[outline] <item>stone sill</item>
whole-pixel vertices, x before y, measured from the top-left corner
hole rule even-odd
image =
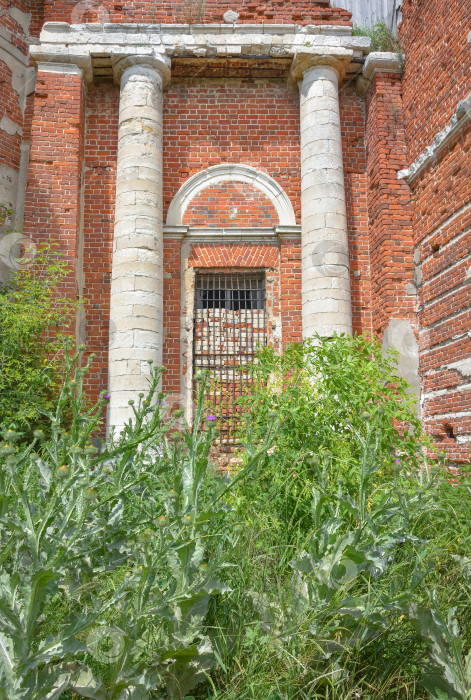
[[[269,243],[273,243],[277,244],[281,238],[301,238],[301,226],[250,227],[246,228],[233,227],[211,228],[180,226],[174,226],[164,225],[164,239],[174,239],[187,240],[193,243],[242,243],[246,244]]]

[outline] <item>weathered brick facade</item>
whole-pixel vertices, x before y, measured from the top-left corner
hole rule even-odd
[[[15,222],[20,226],[23,220],[24,197],[29,151],[29,136],[35,79],[34,71],[29,55],[29,43],[37,38],[42,22],[43,3],[38,0],[20,0],[14,4],[5,0],[0,0],[0,184],[0,203],[10,205],[15,211]],[[4,261],[0,260],[0,280],[6,275],[7,271]]]
[[[351,16],[349,12],[337,7],[330,7],[330,0],[271,0],[261,3],[244,0],[230,6],[223,0],[168,0],[156,3],[151,0],[142,0],[138,2],[133,0],[117,3],[113,0],[105,0],[98,2],[76,2],[72,0],[45,0],[44,5],[44,13],[45,21],[85,22],[150,23],[195,23],[199,21],[206,23],[220,23],[226,10],[233,10],[239,14],[238,23],[264,23],[333,24],[349,25]]]
[[[456,460],[469,460],[469,442],[471,431],[471,316],[470,269],[471,229],[471,102],[471,5],[455,1],[431,0],[427,3],[405,0],[400,34],[406,54],[406,64],[403,80],[404,110],[408,149],[408,166],[412,165],[424,152],[426,148],[435,146],[421,170],[409,177],[412,212],[412,226],[418,286],[418,316],[420,359],[420,374],[422,381],[422,416],[430,432]],[[448,127],[450,134],[436,140],[438,134]],[[461,111],[458,104],[468,98]],[[456,120],[457,126],[455,130],[449,128]]]
[[[243,2],[231,7],[219,0],[207,0],[202,10],[198,2],[84,2],[24,0],[17,17],[2,0],[0,22],[10,33],[11,46],[25,57],[43,22],[87,23],[80,29],[49,23],[41,37],[41,46],[30,49],[39,72],[35,96],[20,104],[12,82],[11,57],[0,63],[0,165],[20,174],[23,144],[31,142],[24,233],[34,240],[58,242],[70,265],[67,292],[85,299],[84,315],[77,322],[77,335],[97,357],[86,383],[92,398],[108,386],[110,340],[135,332],[137,355],[119,362],[128,386],[141,371],[142,342],[154,322],[145,289],[156,294],[163,284],[164,389],[173,390],[187,409],[192,401],[194,284],[196,272],[262,272],[267,285],[267,338],[279,350],[302,339],[310,288],[320,290],[319,312],[327,329],[331,313],[341,313],[354,332],[373,333],[400,352],[400,369],[420,398],[419,410],[428,429],[456,460],[467,459],[471,434],[471,357],[469,276],[471,123],[464,106],[455,118],[458,105],[471,91],[471,9],[457,0],[405,0],[400,34],[406,63],[391,54],[370,54],[365,39],[351,37],[351,14],[322,0]],[[159,89],[163,89],[161,190],[146,165],[146,195],[142,195],[138,139],[124,145],[130,126],[120,93],[130,72],[147,93],[155,91],[151,124],[144,106],[140,124],[143,136],[159,124]],[[120,218],[133,217],[132,270],[153,255],[163,255],[163,276],[135,289],[132,274],[117,283],[113,262],[117,244],[115,225],[117,171],[125,161],[138,179],[119,185]],[[139,244],[139,200],[144,214],[161,219],[154,243]],[[305,89],[316,95],[312,80],[332,81],[333,67],[338,77],[338,105],[322,86],[318,113],[315,97],[302,104]],[[132,304],[122,327],[110,322],[111,284],[123,305]],[[451,133],[416,173],[414,164],[453,118]],[[340,147],[343,166],[341,185],[334,157]],[[239,14],[232,25],[222,18],[229,9]],[[348,236],[348,261],[344,260],[341,233]],[[111,23],[105,31],[95,23]]]

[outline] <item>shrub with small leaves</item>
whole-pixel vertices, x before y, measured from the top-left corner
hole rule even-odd
[[[38,249],[31,265],[12,274],[8,281],[0,284],[0,427],[14,427],[29,434],[32,427],[42,425],[44,410],[52,410],[59,389],[62,373],[64,369],[63,358],[66,339],[74,333],[75,315],[79,303],[61,295],[60,286],[68,271],[67,267],[51,246]]]

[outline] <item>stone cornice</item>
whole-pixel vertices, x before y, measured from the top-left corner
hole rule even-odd
[[[398,172],[398,178],[406,180],[409,184],[425,169],[437,158],[440,153],[471,118],[471,93],[467,98],[460,102],[455,113],[447,125],[435,138],[433,144],[424,151],[409,168]]]
[[[37,67],[39,64],[44,71],[46,64],[57,65],[61,66],[68,65],[78,67],[81,71],[86,82],[92,82],[93,78],[93,71],[92,58],[90,52],[83,47],[75,47],[71,48],[67,47],[54,46],[51,51],[44,52],[42,45],[35,45],[30,47],[30,54]]]
[[[83,76],[84,74],[82,68],[77,65],[73,63],[43,62],[45,63],[39,62],[37,65],[38,72],[44,72],[73,75],[78,75]]]
[[[350,37],[357,44],[370,47],[370,40],[366,37],[352,36],[352,28],[347,26],[331,25],[310,25],[304,26],[293,24],[269,24],[265,23],[249,24],[165,24],[123,23],[98,23],[70,24],[66,22],[46,22],[42,27],[40,41],[47,41],[51,32],[71,35],[72,33],[79,34],[86,30],[97,34],[106,34],[147,35],[174,35],[178,36],[215,35],[229,35],[233,34],[242,35],[260,34],[273,35],[314,35]]]
[[[354,75],[360,70],[360,63],[351,63],[352,58],[361,59],[369,53],[370,40],[366,37],[351,36],[351,27],[280,25],[192,25],[89,24],[71,25],[61,22],[48,22],[42,29],[39,46],[33,47],[31,53],[35,62],[77,63],[77,58],[87,55],[91,58],[96,73],[100,75],[112,75],[111,55],[146,54],[170,58],[209,58],[216,57],[239,58],[293,58],[302,54],[340,58]]]

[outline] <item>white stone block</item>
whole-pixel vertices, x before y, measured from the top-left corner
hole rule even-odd
[[[112,308],[110,312],[110,319],[114,325],[113,327],[115,332],[117,332],[127,328],[124,322],[131,318],[133,313],[133,305],[130,303],[115,303]]]
[[[301,124],[301,146],[302,152],[310,143],[318,141],[324,143],[328,141],[335,141],[339,136],[339,124],[325,124],[323,125],[311,126],[308,128],[304,128]]]
[[[126,276],[119,278],[113,280],[113,293],[127,292],[134,290],[134,278]]]
[[[135,318],[139,317],[139,322],[136,319],[136,327],[142,330],[156,330],[156,326],[155,322],[159,317],[159,311],[158,307],[154,305],[149,305],[139,304],[133,306],[133,315]],[[146,321],[146,328],[142,325]],[[139,323],[139,327],[137,324]]]
[[[113,348],[110,351],[110,361],[114,361],[131,360],[135,359],[141,361],[145,361],[149,360],[157,361],[158,353],[155,349],[149,349],[137,348],[133,345],[129,345],[125,347]]]
[[[109,371],[110,377],[113,373],[112,367],[113,361],[113,351],[118,351],[118,359],[126,359],[127,355],[120,354],[127,348],[134,348],[134,336],[132,330],[126,331],[111,330],[110,334]],[[112,315],[110,319],[113,324],[115,322]]]
[[[162,339],[163,334],[161,335],[157,333],[138,329],[134,331],[134,347],[137,349],[141,349],[145,351],[158,350],[162,348]]]
[[[310,129],[319,129],[320,127],[332,125],[340,129],[340,115],[338,111],[336,112],[332,110],[322,109],[315,109],[315,110],[303,110],[301,113],[302,117],[301,128],[301,134],[303,134]]]
[[[323,178],[319,177],[317,183],[311,184],[311,178],[305,178],[309,185],[302,190],[302,203],[316,202],[323,198],[328,201],[336,202],[329,207],[323,210],[326,212],[336,212],[339,206],[338,202],[345,202],[345,191],[343,177],[340,182],[336,181],[331,181],[327,180],[327,173],[325,173]],[[330,177],[334,178],[333,173],[329,173]],[[316,211],[323,211],[319,207]]]

